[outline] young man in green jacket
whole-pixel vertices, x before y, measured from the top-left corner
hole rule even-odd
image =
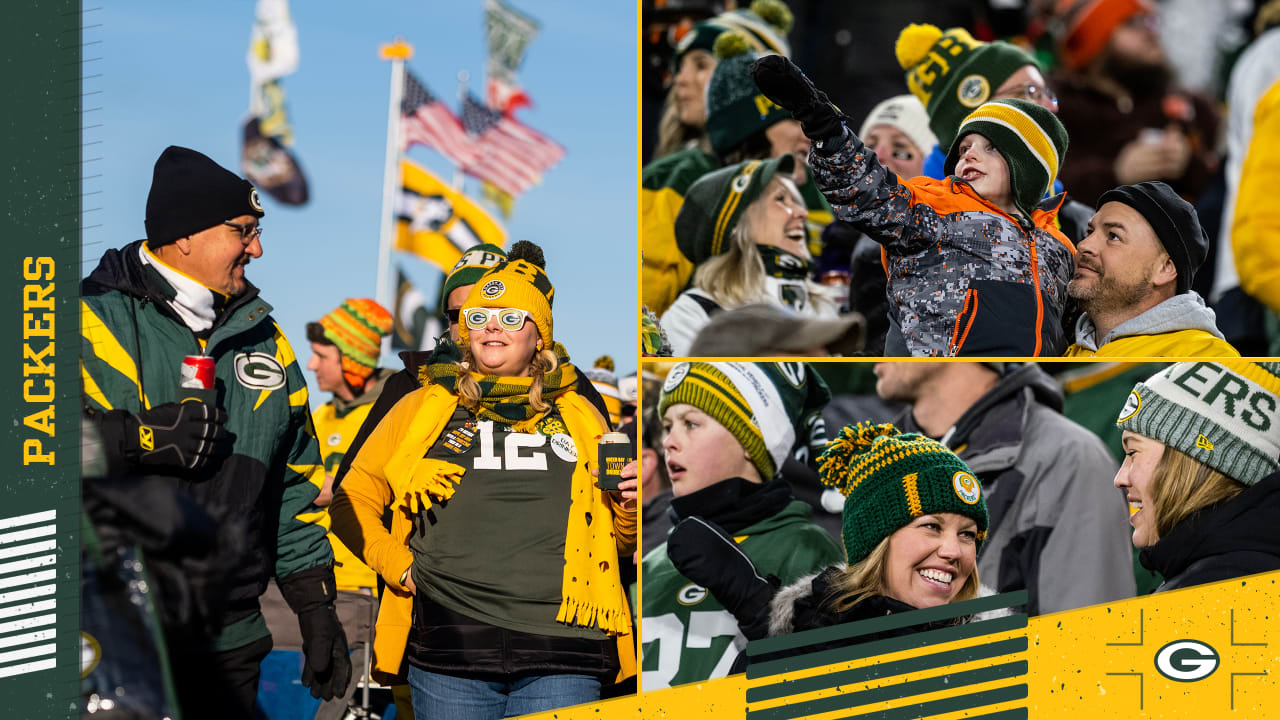
[[[299,620],[306,658],[301,678],[315,696],[329,698],[346,690],[351,670],[342,629],[332,606],[335,594],[331,552],[314,502],[325,474],[310,417],[306,386],[293,351],[258,292],[245,278],[245,265],[262,254],[260,219],[264,214],[254,186],[195,151],[171,145],[157,160],[146,208],[146,238],[107,252],[81,287],[82,377],[85,414],[101,433],[111,474],[163,476],[197,500],[221,526],[238,528],[215,553],[215,597],[205,598],[188,622],[167,622],[165,632],[178,700],[186,717],[252,717],[261,660],[271,649],[270,638],[257,600],[273,575]],[[213,364],[213,388],[201,391],[184,386],[192,377],[183,356],[200,356]],[[159,588],[161,603],[178,604],[182,597],[168,596]]]

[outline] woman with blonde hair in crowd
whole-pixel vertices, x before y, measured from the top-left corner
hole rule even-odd
[[[426,366],[430,383],[404,397],[379,423],[352,464],[331,506],[334,533],[387,582],[375,639],[374,678],[407,677],[416,718],[499,718],[599,700],[602,685],[635,674],[631,614],[618,560],[634,552],[636,536],[635,463],[626,466],[618,491],[601,490],[594,479],[598,440],[610,427],[594,406],[575,392],[577,373],[563,346],[554,341],[551,308],[555,290],[546,274],[540,247],[521,241],[474,285],[461,309],[460,340]],[[386,507],[392,514],[390,533],[381,522]]]
[[[1165,577],[1157,592],[1280,569],[1280,389],[1280,362],[1187,363],[1174,364],[1133,388],[1118,418],[1125,458],[1113,482],[1124,491],[1130,506],[1133,546],[1142,548],[1139,559],[1143,566]]]
[[[786,634],[973,599],[980,593],[976,559],[987,532],[988,516],[983,487],[963,461],[941,444],[920,434],[903,434],[890,424],[874,425],[866,423],[844,428],[819,458],[820,480],[846,494],[841,531],[847,560],[778,590],[776,578],[762,578],[747,559],[734,551],[732,538],[702,518],[687,518],[674,529],[668,541],[668,553],[683,575],[705,587],[734,614],[747,639]],[[859,642],[905,634],[964,621],[957,618],[859,636]]]
[[[796,162],[791,154],[769,159],[746,161],[705,175],[690,188],[675,222],[676,241],[681,251],[695,266],[690,288],[681,293],[660,320],[675,356],[686,356],[696,336],[722,310],[758,303],[782,307],[802,317],[837,317],[837,305],[825,295],[826,290],[811,279],[813,264],[807,245],[806,207],[791,177]]]

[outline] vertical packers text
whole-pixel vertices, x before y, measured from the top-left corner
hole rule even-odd
[[[54,465],[55,457],[51,442],[55,432],[55,412],[54,408],[55,388],[55,307],[54,284],[55,264],[51,257],[26,257],[23,266],[23,309],[22,320],[23,342],[23,366],[22,395],[24,403],[23,465],[40,464]]]

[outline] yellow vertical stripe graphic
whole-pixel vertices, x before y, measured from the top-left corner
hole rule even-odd
[[[103,322],[93,311],[87,303],[82,300],[80,304],[81,312],[81,334],[91,344],[94,354],[109,366],[127,378],[135,384],[143,409],[149,409],[151,405],[142,390],[135,361],[122,346]]]

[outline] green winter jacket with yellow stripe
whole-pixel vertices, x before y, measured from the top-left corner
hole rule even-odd
[[[227,584],[229,593],[221,634],[212,640],[212,651],[236,648],[268,635],[257,604],[271,576],[282,578],[301,572],[331,578],[332,553],[320,520],[324,514],[313,504],[325,475],[310,415],[307,388],[292,348],[269,313],[271,308],[251,285],[221,312],[205,343],[205,353],[216,360],[216,403],[228,413],[226,428],[234,437],[231,454],[213,465],[209,479],[176,476],[175,481],[217,519],[234,518],[248,529]],[[201,343],[165,302],[175,291],[157,271],[140,262],[140,240],[119,250],[109,250],[81,287],[81,373],[84,404],[89,411],[124,410],[133,413],[179,399],[180,368],[184,356],[201,354]]]

